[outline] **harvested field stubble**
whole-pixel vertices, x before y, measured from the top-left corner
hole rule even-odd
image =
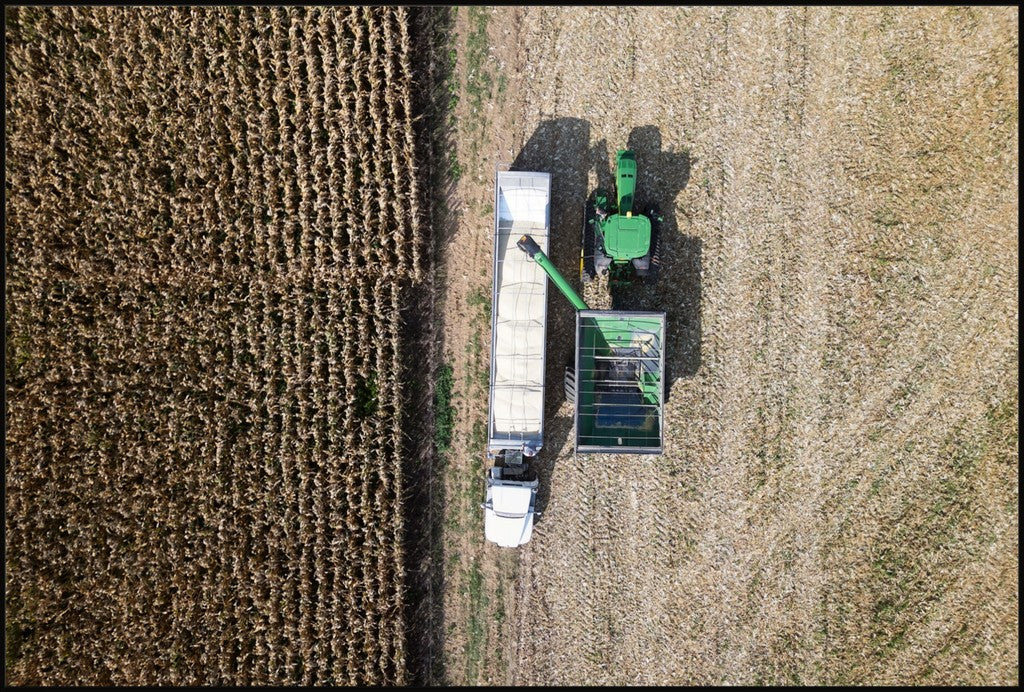
[[[493,162],[519,156],[528,169],[552,172],[551,259],[577,287],[582,201],[592,188],[609,180],[613,152],[626,144],[638,151],[637,197],[653,196],[667,216],[660,283],[631,293],[627,307],[666,310],[670,395],[665,408],[665,453],[660,457],[573,454],[571,414],[559,387],[575,343],[572,311],[556,291],[548,301],[545,446],[538,457],[543,513],[530,543],[511,554],[490,544],[476,550],[485,595],[511,583],[512,603],[481,607],[453,568],[446,622],[454,631],[447,648],[451,681],[523,684],[1011,684],[1018,680],[1018,10],[1007,7],[830,8],[826,7],[501,7],[488,12],[489,69],[508,78],[507,90],[460,116],[483,123],[460,142],[466,168],[458,192],[469,211],[453,244],[467,276],[489,276],[488,216],[471,207],[493,197]],[[486,653],[501,652],[508,666],[470,666],[475,622],[488,623]],[[452,531],[460,567],[480,540],[476,526],[465,522]],[[445,313],[447,334],[462,335],[472,320],[452,309]],[[480,446],[466,449],[458,477],[472,477]],[[608,306],[602,285],[581,287],[588,304]],[[453,307],[475,287],[466,281],[450,286]]]
[[[7,672],[11,683],[60,684],[392,684],[405,682],[402,429],[400,309],[425,270],[413,130],[413,19],[407,9],[378,7],[333,9],[23,8],[6,10],[7,265],[6,556]]]

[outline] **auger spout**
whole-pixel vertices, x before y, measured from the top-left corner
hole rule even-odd
[[[590,308],[558,271],[536,242],[528,235],[523,235],[517,243],[517,246],[539,265],[547,274],[551,280],[561,291],[577,310],[586,310]]]

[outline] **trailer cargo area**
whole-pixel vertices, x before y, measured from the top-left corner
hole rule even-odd
[[[547,281],[545,273],[516,247],[516,242],[523,234],[531,234],[546,251],[549,239],[549,215],[550,173],[502,171],[496,174],[491,359],[489,402],[488,453],[492,456],[501,450],[520,450],[527,456],[535,455],[542,445],[544,393]]]

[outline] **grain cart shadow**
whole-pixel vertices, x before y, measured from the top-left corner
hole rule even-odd
[[[690,153],[663,150],[660,130],[655,126],[642,126],[631,130],[626,147],[634,151],[637,159],[637,203],[642,210],[644,203],[657,203],[663,218],[660,256],[662,261],[660,277],[654,286],[639,284],[613,291],[612,302],[616,309],[665,311],[667,319],[665,393],[667,401],[674,379],[692,377],[698,371],[701,361],[701,288],[702,242],[700,238],[680,233],[676,212],[676,200],[689,181],[691,166]],[[606,152],[603,157],[597,155],[597,160],[609,166]],[[612,173],[607,172],[608,180],[613,184]]]
[[[579,279],[580,240],[590,164],[590,124],[586,120],[570,117],[542,120],[511,165],[512,170],[549,172],[551,177],[549,257],[559,271],[579,292],[582,288]],[[540,511],[546,506],[555,459],[568,438],[572,427],[572,409],[566,406],[562,415],[557,415],[565,403],[563,380],[565,366],[572,362],[575,340],[575,310],[558,290],[549,283],[547,305],[545,417],[544,446],[532,464],[540,481],[536,508]]]

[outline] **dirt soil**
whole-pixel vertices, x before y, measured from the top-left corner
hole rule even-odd
[[[1018,10],[1011,8],[611,8],[502,7],[458,10],[458,223],[441,242],[445,357],[455,367],[458,427],[446,474],[444,682],[474,684],[1014,684],[1018,675],[1017,527],[1018,289]],[[573,313],[563,296],[549,291],[545,446],[538,460],[542,517],[528,546],[509,551],[484,542],[479,502],[483,500],[494,169],[499,162],[552,173],[552,260],[577,287],[582,201],[597,183],[609,184],[615,149],[628,146],[638,153],[638,196],[659,202],[667,219],[660,284],[623,296],[623,306],[667,312],[669,388],[664,455],[574,455],[570,405],[563,400],[560,374],[573,355]],[[602,286],[588,285],[585,297],[593,308],[611,306]]]

